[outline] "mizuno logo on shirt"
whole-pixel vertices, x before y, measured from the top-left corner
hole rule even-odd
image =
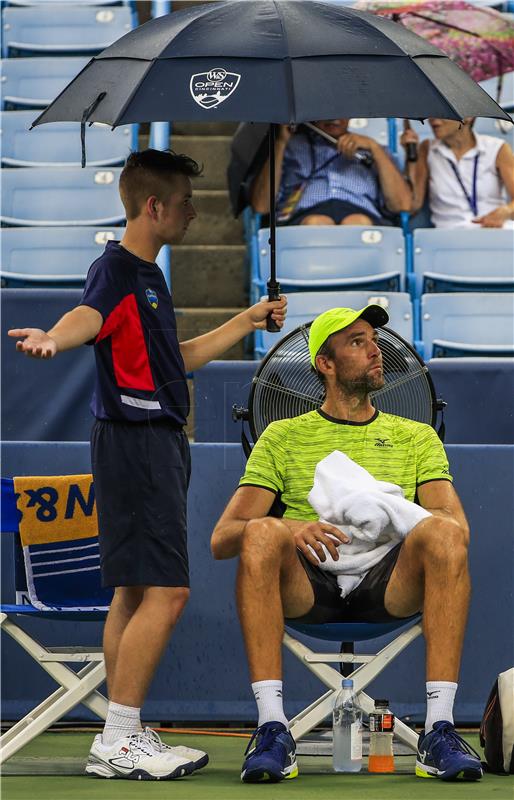
[[[384,439],[376,437],[375,440],[375,447],[386,448],[393,448],[393,444],[391,443],[389,439],[386,438]]]

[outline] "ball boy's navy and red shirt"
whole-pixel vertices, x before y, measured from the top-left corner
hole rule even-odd
[[[163,274],[156,264],[142,260],[125,249],[116,241],[107,242],[104,253],[90,266],[81,303],[97,310],[103,316],[103,325],[94,342],[97,373],[95,390],[91,405],[92,412],[97,419],[139,422],[158,419],[167,419],[180,426],[185,425],[189,407],[189,397],[183,360],[179,349],[173,305]]]

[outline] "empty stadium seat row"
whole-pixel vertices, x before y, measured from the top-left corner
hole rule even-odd
[[[53,13],[48,13],[48,8],[41,4],[37,7],[25,8],[5,8],[2,12],[2,57],[7,58],[40,55],[96,54],[135,27],[135,20],[131,7],[98,8],[92,5],[68,3],[54,9]]]
[[[361,308],[370,303],[380,304],[387,310],[390,320],[388,325],[416,348],[425,359],[444,357],[479,356],[514,357],[514,293],[447,293],[423,295],[421,299],[421,326],[419,338],[414,322],[414,310],[409,294],[381,292],[300,292],[289,295],[286,321],[280,336],[264,331],[255,331],[255,354],[261,358],[285,336],[299,326],[310,322],[319,314],[333,307]]]
[[[514,236],[511,229],[417,229],[405,239],[400,228],[337,226],[288,226],[277,229],[276,238],[276,263],[277,279],[285,292],[319,289],[361,289],[393,291],[408,290],[414,299],[423,293],[451,291],[512,291],[514,287]],[[253,285],[255,297],[265,293],[270,269],[269,229],[262,229],[257,232],[253,262]]]
[[[118,167],[99,169],[88,167],[84,169],[63,167],[59,170],[44,167],[37,169],[25,169],[7,168],[2,171],[2,211],[0,219],[3,226],[24,226],[43,227],[89,225],[119,225],[124,223],[125,213],[118,192],[118,185],[121,169]]]
[[[47,167],[53,169],[59,167],[81,167],[81,160],[80,122],[60,122],[29,129],[36,116],[35,111],[3,111],[1,130],[1,164],[6,167]],[[91,167],[123,165],[130,152],[137,149],[139,125],[124,125],[112,130],[110,125],[94,122],[87,130],[86,143],[87,165]]]

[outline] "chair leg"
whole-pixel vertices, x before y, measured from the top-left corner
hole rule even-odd
[[[38,707],[39,712],[36,716],[36,710],[31,712],[15,726],[17,730],[10,736],[10,740],[4,744],[5,735],[0,741],[1,749],[0,764],[8,759],[36,737],[47,729],[80,703],[105,679],[103,663],[91,663],[78,673],[81,677],[77,686],[64,692],[50,703],[51,697]]]
[[[285,633],[283,641],[285,646],[303,662],[305,666],[319,678],[330,690],[290,721],[291,734],[297,740],[308,733],[332,713],[335,697],[341,686],[341,673],[325,663],[315,662],[316,653],[299,641]],[[367,715],[374,709],[374,701],[363,691],[369,684],[384,668],[391,661],[421,633],[421,625],[417,624],[402,633],[375,655],[373,659],[353,671],[352,676],[357,703]],[[398,719],[395,731],[399,739],[415,750],[417,746],[418,735]]]
[[[61,686],[27,715],[8,730],[0,739],[0,763],[8,759],[29,742],[76,706],[82,703],[104,720],[107,716],[108,700],[96,690],[105,679],[105,665],[102,657],[91,660],[77,673],[61,662],[43,660],[47,656],[53,656],[52,652],[39,643],[3,614],[0,619],[2,629],[14,638],[39,665]],[[62,659],[66,660],[66,653],[62,653]]]

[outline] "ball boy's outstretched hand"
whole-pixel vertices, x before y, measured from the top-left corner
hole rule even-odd
[[[56,342],[41,329],[33,328],[23,328],[21,329],[12,329],[8,331],[8,336],[19,339],[16,343],[16,350],[34,358],[45,359],[51,358],[57,354],[57,347]]]

